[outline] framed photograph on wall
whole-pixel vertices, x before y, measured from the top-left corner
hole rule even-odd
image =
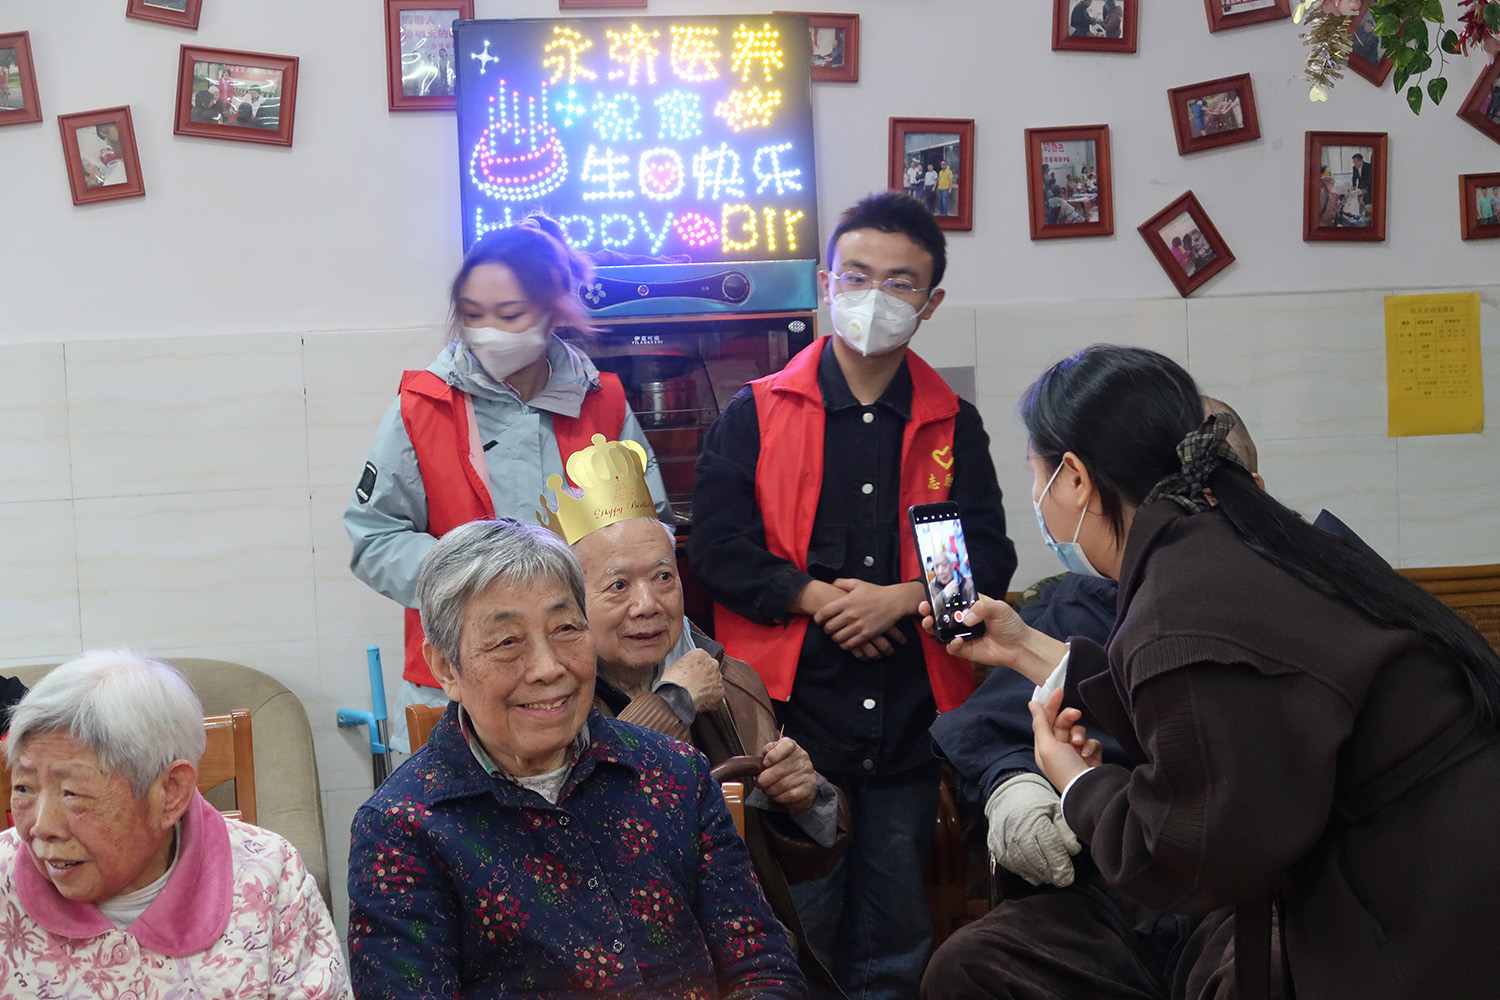
[[[1500,56],[1485,67],[1457,113],[1459,117],[1484,133],[1496,142],[1500,142]]]
[[[453,110],[455,106],[454,88],[457,76],[451,27],[453,20],[474,18],[474,0],[385,0],[389,111]]]
[[[972,231],[974,187],[974,146],[975,124],[973,119],[937,119],[891,118],[889,122],[889,152],[888,185],[892,190],[905,190],[925,203],[944,230]]]
[[[647,0],[559,0],[559,9],[594,9],[617,8],[630,8],[643,9],[647,7]]]
[[[1209,23],[1209,31],[1214,32],[1290,17],[1290,0],[1203,0]]]
[[[1054,6],[1052,49],[1126,53],[1137,52],[1138,0],[1053,0]]]
[[[181,49],[174,134],[285,146],[292,146],[298,63],[298,57],[182,45]]]
[[[1185,298],[1236,259],[1192,192],[1188,191],[1141,225],[1138,230],[1181,296]]]
[[[144,195],[145,191],[130,111],[128,105],[58,116],[58,121],[73,203],[79,205]]]
[[[1388,172],[1388,138],[1387,133],[1307,132],[1305,153],[1304,218],[1304,241],[1384,241],[1386,227],[1386,179]]]
[[[197,30],[203,0],[128,0],[126,17],[144,20]]]
[[[1183,155],[1221,146],[1254,140],[1261,136],[1253,91],[1249,73],[1170,89],[1168,93],[1179,155]]]
[[[28,31],[0,34],[0,126],[15,125],[40,122],[42,118]]]
[[[1108,235],[1113,233],[1113,216],[1109,132],[1108,125],[1026,129],[1025,136],[1027,171],[1027,188],[1031,239],[1042,239]]]
[[[815,82],[859,82],[859,14],[808,13],[811,48],[811,79]]]
[[[1375,18],[1373,12],[1367,11],[1351,28],[1351,50],[1348,62],[1350,70],[1378,87],[1383,85],[1393,66],[1392,59],[1383,58],[1379,39],[1375,33]]]
[[[1459,179],[1461,236],[1464,240],[1500,238],[1500,172],[1461,175]]]

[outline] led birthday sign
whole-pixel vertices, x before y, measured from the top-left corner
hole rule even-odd
[[[489,229],[517,223],[530,211],[542,210],[560,220],[571,242],[582,251],[614,250],[643,257],[688,256],[694,261],[804,260],[816,256],[816,215],[808,40],[804,19],[783,15],[745,17],[533,19],[460,22],[457,26],[458,112],[465,248]]]

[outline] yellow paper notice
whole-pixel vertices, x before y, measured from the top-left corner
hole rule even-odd
[[[1472,293],[1387,296],[1385,300],[1389,406],[1388,411],[1388,435],[1393,436],[1478,433],[1485,429],[1481,365],[1479,293]]]

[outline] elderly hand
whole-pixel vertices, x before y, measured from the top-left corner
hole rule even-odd
[[[1087,737],[1084,727],[1077,725],[1082,713],[1076,708],[1062,708],[1063,690],[1054,691],[1045,704],[1032,701],[1029,705],[1032,716],[1036,760],[1043,773],[1056,789],[1063,790],[1078,774],[1102,763],[1102,751],[1098,741]]]
[[[693,649],[673,663],[662,675],[661,682],[677,684],[686,690],[692,698],[694,709],[699,712],[716,708],[723,702],[725,695],[722,674],[718,664],[714,657],[702,649]]]
[[[1080,850],[1080,844],[1063,817],[1059,794],[1043,777],[1024,772],[1004,782],[991,795],[985,807],[989,828],[987,840],[990,854],[995,862],[1026,879],[1032,885],[1048,884],[1060,887],[1069,886],[1074,880],[1074,869],[1071,857]]]
[[[819,608],[812,617],[840,647],[851,651],[889,636],[900,619],[915,613],[919,599],[916,584],[881,585],[855,579],[841,578],[833,583],[843,594]],[[890,650],[882,650],[887,656]]]
[[[804,812],[813,804],[817,793],[817,776],[808,754],[791,738],[783,737],[765,746],[763,753],[763,769],[757,781],[758,786],[772,800],[794,814]]]

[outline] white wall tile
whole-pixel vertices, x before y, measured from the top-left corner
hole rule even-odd
[[[446,331],[436,327],[415,329],[307,334],[304,339],[303,352],[307,397],[309,470],[313,485],[339,485],[352,492],[369,450],[379,420],[396,398],[402,370],[426,368],[438,354],[446,340]]]
[[[1323,438],[1384,433],[1386,426],[1384,296],[1379,291],[1334,293],[1188,300],[1189,368],[1205,392],[1228,401],[1243,417],[1256,439]]]
[[[352,547],[342,522],[342,515],[351,494],[349,486],[318,486],[312,489],[312,530],[318,633],[321,638],[350,636],[359,637],[400,629],[402,620],[401,606],[373,590],[355,576],[349,566]]]
[[[1312,520],[1324,508],[1339,518],[1388,561],[1395,565],[1399,556],[1399,521],[1396,441],[1383,435],[1332,439],[1316,438],[1264,440],[1250,428],[1259,454],[1259,469],[1268,489],[1278,500]]]
[[[1031,505],[1032,474],[1025,459],[1027,439],[1016,409],[1022,394],[1049,365],[1091,344],[1101,341],[1150,348],[1185,363],[1188,352],[1185,305],[1179,300],[1142,300],[1123,302],[1030,303],[982,308],[977,311],[978,406],[991,440],[991,452],[1001,487],[1009,535],[1016,545],[1019,563],[1011,585],[1014,590],[1061,571],[1060,565],[1042,543]]]
[[[22,664],[64,659],[79,650],[78,578],[75,553],[73,502],[53,501],[0,503],[0,551],[3,555],[3,569],[0,573],[0,656]]]
[[[85,645],[133,644],[167,648],[316,638],[309,495],[305,490],[281,489],[237,492],[92,499],[76,501],[82,629]]]
[[[304,484],[307,479],[306,425],[299,336],[294,333],[143,340],[75,342],[67,345],[68,394],[75,496],[83,497],[265,489]]]
[[[1400,563],[1401,567],[1489,564],[1500,563],[1500,432],[1491,429],[1482,434],[1405,437],[1397,439],[1398,477],[1400,496]]]
[[[930,365],[936,368],[951,367],[972,367],[976,365],[975,346],[975,312],[973,308],[953,305],[940,305],[931,318],[923,322],[911,343],[912,348]]]
[[[72,488],[68,438],[68,416],[63,344],[6,345],[0,348],[0,470],[0,502],[68,499]]]

